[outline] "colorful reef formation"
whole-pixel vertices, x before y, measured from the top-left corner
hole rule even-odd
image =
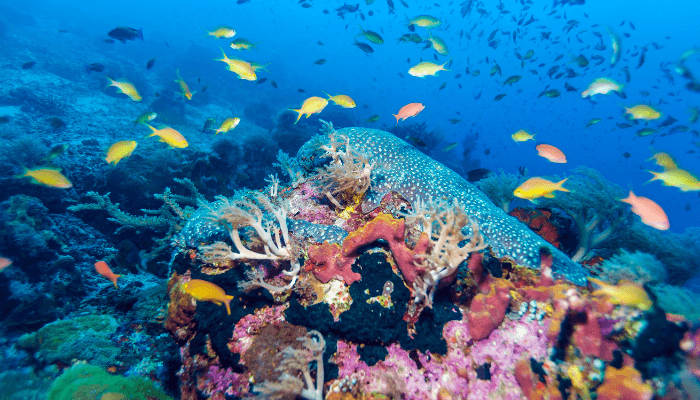
[[[464,179],[392,135],[378,130],[351,128],[336,130],[327,123],[321,133],[302,146],[296,158],[280,155],[280,165],[290,178],[286,185],[273,176],[263,191],[246,190],[211,202],[202,201],[173,241],[177,249],[170,264],[166,328],[180,349],[179,387],[182,400],[247,398],[266,399],[594,399],[675,399],[697,390],[700,332],[682,317],[666,313],[643,286],[627,281],[609,283],[589,278],[590,269],[572,261],[558,249],[559,236],[547,210],[516,210],[517,219],[508,215]],[[528,223],[540,236],[518,220]]]

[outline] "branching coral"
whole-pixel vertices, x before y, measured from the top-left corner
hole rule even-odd
[[[290,183],[294,188],[299,184],[306,178],[303,171],[300,167],[296,159],[292,157],[280,149],[277,155],[277,159],[278,163],[274,163],[273,166],[281,169],[290,179]]]
[[[325,167],[319,174],[321,182],[321,190],[332,203],[340,208],[343,208],[334,196],[340,193],[347,193],[353,196],[360,196],[370,189],[372,182],[371,175],[375,164],[369,162],[368,158],[360,154],[350,146],[349,139],[343,135],[336,136],[332,132],[329,136],[329,144],[321,146],[321,149],[325,151],[325,157],[331,158],[330,164]]]
[[[309,400],[323,400],[324,375],[323,362],[323,354],[325,350],[325,340],[320,332],[313,330],[307,336],[296,339],[303,343],[304,349],[298,350],[288,347],[282,350],[283,359],[277,369],[281,374],[277,382],[266,381],[255,387],[254,392],[259,394],[252,399],[281,400],[297,395]],[[314,384],[309,365],[312,362],[316,362],[316,384]],[[300,373],[305,377],[303,381],[296,376]]]
[[[88,210],[106,210],[110,216],[107,220],[121,225],[115,233],[128,229],[140,230],[145,228],[167,233],[163,238],[155,239],[156,247],[146,254],[146,258],[151,259],[165,251],[170,245],[170,241],[182,228],[193,211],[192,207],[184,207],[203,200],[203,196],[198,192],[192,181],[188,179],[180,179],[174,178],[175,182],[183,186],[191,192],[191,196],[174,195],[168,187],[163,194],[157,194],[153,196],[165,202],[159,210],[142,209],[144,215],[136,216],[123,211],[119,207],[119,203],[112,203],[109,192],[104,195],[91,191],[85,194],[95,203],[85,203],[67,207],[73,212]]]
[[[483,237],[479,232],[477,225],[471,221],[464,211],[465,207],[456,201],[449,203],[430,200],[424,202],[419,199],[414,206],[414,213],[406,217],[409,225],[420,225],[422,232],[422,238],[425,234],[430,241],[430,253],[415,254],[415,262],[425,272],[412,283],[416,295],[415,304],[423,304],[429,308],[432,304],[432,299],[439,281],[454,274],[460,264],[472,253],[486,248]],[[470,226],[471,235],[463,234],[463,228]],[[460,243],[468,241],[465,245],[460,247]]]
[[[541,198],[537,200],[540,207],[557,208],[563,210],[573,218],[577,226],[579,235],[579,242],[577,250],[571,259],[575,261],[579,261],[585,258],[588,253],[610,237],[623,223],[629,221],[631,214],[620,200],[626,193],[618,186],[610,183],[597,171],[589,167],[579,166],[573,170],[576,174],[567,179],[566,188],[571,192],[559,194],[553,198]],[[554,181],[560,180],[557,176]]]
[[[525,174],[508,174],[501,170],[499,174],[494,174],[477,182],[477,186],[483,193],[487,195],[492,202],[497,206],[508,212],[510,207],[510,204],[514,198],[513,191],[521,184],[525,181],[526,171]]]
[[[205,261],[211,263],[222,263],[239,260],[287,260],[291,262],[291,269],[282,273],[292,277],[292,281],[283,287],[277,287],[263,283],[261,272],[254,271],[247,274],[252,281],[241,283],[242,289],[247,290],[257,286],[262,286],[272,291],[284,291],[293,287],[297,279],[300,269],[300,265],[297,258],[298,250],[295,244],[290,238],[286,222],[287,210],[285,205],[274,205],[269,198],[258,192],[249,191],[230,199],[219,196],[216,202],[204,205],[209,211],[208,218],[221,224],[226,228],[235,247],[235,251],[227,243],[219,241],[207,246],[201,246],[199,250]],[[252,228],[255,232],[263,247],[263,252],[256,252],[243,245],[239,230],[247,227]],[[270,218],[270,213],[274,219]]]
[[[643,284],[646,283],[662,283],[666,281],[667,273],[664,265],[652,255],[638,251],[632,253],[622,249],[620,253],[603,262],[600,267],[602,269],[600,276],[613,283],[617,283],[622,280],[628,280]]]

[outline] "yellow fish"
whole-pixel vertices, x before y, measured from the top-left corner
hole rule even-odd
[[[177,79],[174,81],[179,84],[181,92],[181,95],[187,99],[187,100],[191,100],[192,98],[192,93],[191,93],[189,88],[185,81],[179,76],[179,68],[177,71],[176,69]]]
[[[215,135],[219,133],[226,133],[230,130],[235,128],[240,122],[240,118],[235,117],[237,118],[229,118],[223,121],[219,128],[215,130]]]
[[[231,315],[230,306],[230,302],[233,298],[233,296],[226,295],[225,291],[222,288],[215,284],[204,280],[196,279],[192,279],[182,285],[182,289],[187,293],[199,301],[208,301],[220,306],[225,305],[228,315]]]
[[[649,310],[653,304],[646,291],[640,286],[629,281],[620,281],[617,285],[613,285],[588,276],[588,280],[596,286],[600,287],[592,292],[590,296],[605,296],[609,302],[618,305],[624,305],[638,308],[642,310]]]
[[[249,63],[249,64],[254,71],[256,71],[259,69],[269,72],[265,67],[271,64],[272,63],[263,64],[259,64],[252,62],[254,63]]]
[[[587,387],[580,369],[578,365],[572,364],[567,368],[567,374],[571,380],[572,385],[576,390],[579,394],[583,400],[590,400],[591,398],[590,393]]]
[[[240,39],[236,39],[230,43],[230,47],[235,50],[249,50],[256,49],[256,45],[260,43],[261,42],[253,43],[251,42],[246,39],[242,38],[238,38]]]
[[[212,31],[207,31],[208,35],[206,36],[212,36],[218,38],[231,38],[236,35],[236,31],[230,27],[222,26]]]
[[[416,26],[430,29],[431,28],[435,28],[441,25],[441,22],[437,18],[427,15],[421,15],[412,19],[407,16],[406,17],[409,21],[409,25],[416,25]]]
[[[355,108],[356,104],[352,98],[346,95],[341,94],[339,95],[332,96],[328,93],[324,92],[329,98],[329,100],[333,101],[335,104],[340,106],[344,108]]]
[[[530,133],[522,129],[511,135],[513,141],[518,142],[523,142],[529,140],[533,140],[534,142],[534,134],[530,134]]]
[[[121,93],[125,94],[135,102],[141,102],[142,98],[134,86],[134,85],[129,82],[125,81],[117,81],[107,78],[111,83],[106,87],[110,87],[115,86]]]
[[[588,88],[581,93],[582,98],[585,98],[589,96],[593,96],[597,94],[606,94],[612,91],[616,91],[618,92],[622,91],[623,86],[611,79],[605,78],[597,78],[590,84]]]
[[[556,183],[547,180],[539,177],[533,177],[524,182],[517,188],[513,192],[514,196],[523,199],[533,200],[541,197],[552,198],[554,197],[553,192],[559,190],[557,191],[569,192],[566,188],[562,187],[563,184],[568,178]]]
[[[655,176],[649,181],[646,183],[656,180],[661,180],[664,185],[676,187],[685,192],[690,191],[700,191],[700,180],[686,170],[678,169],[673,169],[671,170],[667,170],[663,172],[648,171]]]
[[[164,142],[173,148],[184,148],[188,147],[188,142],[181,133],[170,127],[166,127],[161,129],[157,129],[147,124],[146,125],[154,132],[147,137],[158,136],[161,142]]]
[[[28,177],[32,179],[33,183],[56,188],[67,189],[73,186],[71,182],[66,177],[60,173],[60,168],[54,167],[42,167],[30,169],[25,168],[23,175],[16,176],[19,178]]]
[[[429,36],[428,40],[431,42],[432,46],[437,53],[441,55],[445,55],[445,56],[449,54],[449,51],[446,44],[441,38],[437,37],[433,37],[431,32],[428,29],[429,35]]]
[[[295,122],[295,124],[299,121],[302,115],[306,115],[306,118],[313,114],[319,113],[328,105],[328,100],[321,97],[314,96],[309,98],[304,101],[300,109],[288,109],[291,111],[297,112],[298,116]]]
[[[673,158],[668,154],[664,152],[656,152],[649,160],[655,160],[656,164],[664,168],[664,171],[674,170],[679,168],[678,167]]]
[[[113,162],[115,166],[124,158],[129,157],[133,152],[137,146],[137,141],[120,141],[115,143],[109,147],[105,160],[108,164]]]
[[[257,80],[256,74],[251,64],[241,60],[233,59],[229,59],[222,48],[223,58],[221,59],[215,59],[215,61],[221,61],[227,64],[227,70],[236,73],[239,77],[239,79],[245,79],[243,80],[253,81]]]
[[[625,114],[630,114],[632,119],[654,120],[660,118],[661,116],[660,112],[659,112],[650,106],[646,105],[638,105],[630,108],[622,107],[626,110]]]
[[[444,68],[445,65],[451,61],[451,59],[441,65],[438,65],[431,62],[422,62],[412,67],[408,71],[408,73],[413,76],[422,78],[428,76],[435,76],[440,71],[451,71]]]

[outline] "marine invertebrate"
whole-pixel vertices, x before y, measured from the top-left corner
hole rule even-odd
[[[493,174],[485,178],[478,181],[476,185],[495,205],[508,212],[510,208],[510,204],[515,197],[513,191],[525,181],[526,174],[507,174],[501,169],[498,174]]]
[[[517,218],[524,223],[531,229],[548,242],[558,248],[562,248],[559,242],[559,234],[555,225],[549,220],[552,216],[552,211],[540,208],[532,210],[530,210],[518,207],[509,212],[509,214]]]
[[[321,131],[347,136],[354,149],[368,156],[370,162],[376,163],[373,176],[375,182],[362,203],[362,211],[366,213],[378,207],[383,197],[393,191],[398,193],[412,204],[419,198],[449,198],[459,201],[470,220],[476,223],[485,242],[497,257],[508,257],[520,265],[536,269],[540,266],[539,248],[548,247],[554,257],[553,270],[555,277],[563,277],[579,285],[584,285],[588,272],[550,244],[546,242],[523,225],[492,204],[488,197],[456,173],[426,156],[401,139],[381,130],[361,128],[346,128],[335,131],[331,125],[327,123]],[[325,152],[319,149],[317,141],[327,137],[321,136],[306,143],[299,151],[297,155],[300,165],[308,171],[312,172],[318,167],[312,162]]]
[[[283,359],[277,369],[281,374],[276,382],[266,381],[254,387],[253,392],[259,395],[252,398],[260,400],[271,400],[284,399],[290,396],[297,395],[309,400],[323,400],[324,379],[323,356],[326,344],[323,336],[317,331],[312,330],[305,336],[296,339],[303,344],[304,349],[295,349],[288,346],[282,350]],[[312,361],[316,363],[316,383],[314,384],[309,365]],[[303,375],[304,381],[298,377],[299,372]]]
[[[634,281],[641,284],[650,283],[661,283],[665,282],[667,278],[667,274],[665,266],[652,255],[639,251],[629,252],[622,248],[619,253],[604,261],[599,267],[601,271],[600,276],[610,282],[616,283],[622,280]]]
[[[30,89],[25,87],[9,90],[9,96],[19,100],[24,106],[28,107],[34,112],[45,115],[64,115],[71,107],[59,97],[47,92],[42,91],[35,88]]]
[[[366,191],[371,188],[372,180],[371,176],[375,163],[371,163],[368,158],[362,155],[351,146],[347,137],[342,135],[337,136],[330,132],[327,144],[321,145],[321,149],[325,151],[324,157],[332,158],[330,164],[326,165],[319,173],[321,190],[331,202],[339,208],[343,208],[339,202],[335,197],[340,193],[346,193],[351,197],[364,195]]]
[[[42,363],[49,363],[61,362],[69,365],[73,359],[85,360],[100,366],[109,366],[120,353],[119,347],[110,340],[110,336],[117,331],[117,321],[110,316],[96,315],[90,315],[64,320],[56,321],[46,325],[36,332],[23,335],[17,343],[18,347],[35,353],[35,357]]]
[[[624,192],[619,186],[609,183],[597,170],[584,166],[578,166],[573,170],[574,174],[567,181],[567,187],[571,192],[560,194],[553,198],[538,198],[540,207],[558,208],[570,215],[574,220],[578,229],[579,237],[579,245],[571,260],[579,261],[585,258],[591,250],[599,246],[613,234],[620,226],[631,218],[631,212],[618,200],[625,196]],[[555,177],[554,181],[560,181],[559,177]]]
[[[156,246],[149,252],[145,254],[145,258],[151,259],[165,251],[170,247],[171,239],[176,235],[193,212],[192,208],[187,206],[193,205],[205,198],[198,192],[193,182],[188,179],[182,179],[174,178],[175,182],[183,186],[191,192],[190,196],[179,195],[172,193],[170,188],[166,188],[163,194],[156,194],[154,197],[165,202],[159,210],[142,210],[145,214],[138,216],[129,214],[120,209],[119,203],[112,203],[109,192],[103,195],[92,191],[87,192],[86,196],[94,201],[93,203],[85,203],[69,206],[68,210],[76,212],[87,210],[105,210],[111,217],[107,219],[120,225],[115,234],[127,229],[139,230],[144,229],[150,229],[160,232],[165,232],[165,237],[154,239]]]
[[[281,260],[290,261],[292,267],[287,271],[282,271],[284,275],[292,277],[291,281],[283,287],[278,287],[264,283],[260,272],[254,269],[247,274],[250,281],[242,282],[239,286],[246,290],[261,286],[271,291],[284,291],[293,287],[296,282],[300,270],[300,266],[297,256],[299,250],[290,237],[286,222],[287,210],[285,205],[274,205],[268,197],[258,192],[248,192],[232,199],[219,196],[216,202],[202,205],[208,212],[208,218],[224,226],[235,247],[235,251],[227,243],[220,241],[199,248],[200,253],[205,261],[211,263],[225,263],[229,261],[244,260]],[[255,232],[263,247],[263,252],[256,252],[243,245],[239,232],[241,228],[251,228]],[[275,219],[265,218],[271,214]]]
[[[409,224],[416,224],[421,227],[421,242],[426,236],[430,243],[428,252],[415,253],[414,258],[418,269],[425,272],[418,275],[413,283],[413,289],[416,295],[414,302],[429,307],[431,306],[435,290],[441,280],[453,275],[457,270],[458,266],[472,253],[484,249],[486,246],[477,226],[467,215],[464,211],[464,206],[457,201],[449,203],[430,199],[426,202],[418,198],[413,205],[415,211],[407,217]],[[470,234],[466,234],[462,231],[468,227]],[[459,245],[466,241],[464,246]]]
[[[624,366],[620,370],[608,365],[605,371],[605,378],[602,384],[596,391],[598,400],[650,400],[653,396],[653,392],[651,386],[643,382],[641,378],[641,373],[631,366]]]
[[[48,400],[92,400],[97,399],[108,400],[173,400],[165,392],[148,379],[140,377],[130,377],[126,378],[120,375],[112,375],[102,368],[88,364],[77,363],[67,370],[54,381],[48,394]]]

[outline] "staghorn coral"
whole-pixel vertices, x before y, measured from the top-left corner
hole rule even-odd
[[[90,191],[85,195],[94,201],[93,203],[84,203],[68,207],[69,211],[102,210],[106,211],[111,216],[107,220],[122,225],[116,230],[117,234],[127,229],[139,230],[148,229],[166,233],[163,238],[154,238],[156,246],[143,256],[148,259],[153,259],[167,250],[170,246],[171,239],[180,231],[194,210],[190,206],[204,199],[195,187],[193,182],[188,179],[180,179],[176,178],[173,180],[191,192],[190,196],[177,195],[172,193],[170,187],[166,188],[163,194],[155,194],[155,198],[162,200],[164,204],[157,210],[142,209],[144,215],[136,216],[123,211],[119,207],[119,203],[112,203],[109,192],[103,195]]]
[[[476,184],[479,189],[497,206],[507,212],[509,211],[511,202],[513,201],[514,197],[513,193],[516,188],[526,180],[527,172],[523,174],[507,174],[501,169],[498,174],[493,174],[486,178],[479,180]]]

